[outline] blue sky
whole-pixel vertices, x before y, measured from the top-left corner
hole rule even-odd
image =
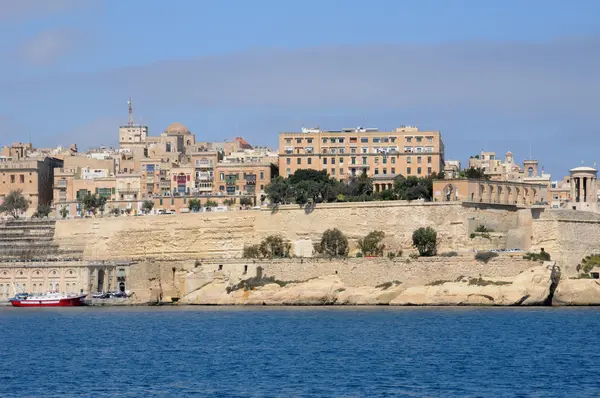
[[[442,131],[448,157],[464,161],[481,150],[513,151],[520,162],[530,154],[558,179],[572,166],[599,161],[600,108],[600,2],[596,1],[395,0],[349,1],[198,0],[194,1],[113,0],[3,0],[0,15],[0,144],[31,138],[35,146],[77,143],[81,149],[97,145],[116,145],[118,125],[127,121],[127,97],[133,98],[136,121],[148,125],[155,136],[174,120],[183,123],[202,140],[217,140],[242,136],[253,144],[276,146],[277,132],[299,130],[303,125],[334,129],[359,125],[389,130],[404,123]]]

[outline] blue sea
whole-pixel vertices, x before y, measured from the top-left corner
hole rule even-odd
[[[600,397],[600,347],[598,338],[600,329],[600,308],[513,308],[267,307],[161,307],[25,309],[0,307],[0,397],[172,397],[195,396],[235,397],[503,397]]]

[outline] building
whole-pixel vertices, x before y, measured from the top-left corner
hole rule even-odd
[[[276,166],[270,163],[263,163],[221,162],[216,165],[214,187],[214,192],[227,195],[249,195],[258,196],[263,193],[266,186],[279,174]]]
[[[327,131],[316,128],[311,129],[303,128],[301,132],[279,133],[279,168],[281,175],[287,177],[299,169],[326,170],[330,176],[344,181],[365,172],[371,177],[386,180],[382,183],[391,182],[396,175],[423,177],[443,171],[444,165],[444,145],[439,131],[420,131],[417,127],[403,126],[389,132],[382,132],[374,128],[358,128]]]
[[[574,210],[597,212],[598,210],[598,197],[597,193],[598,189],[597,178],[597,169],[593,167],[580,166],[570,170],[570,200],[569,206]]]
[[[438,202],[447,202],[454,201],[518,206],[525,207],[540,205],[547,196],[545,185],[520,182],[486,180],[464,179],[455,179],[451,180],[433,180],[433,201]]]
[[[447,179],[456,179],[460,177],[461,165],[461,164],[459,160],[447,160],[445,161],[444,170],[444,178]]]
[[[54,173],[55,169],[63,166],[63,161],[58,159],[46,157],[38,159],[29,158],[0,162],[0,204],[11,191],[22,190],[22,193],[29,202],[29,208],[25,215],[31,216],[40,204],[45,204],[50,205],[53,200],[53,191]]]
[[[214,183],[215,169],[220,161],[222,160],[222,152],[218,152],[213,150],[198,150],[198,148],[194,148],[194,151],[190,153],[190,164],[195,168],[195,184],[194,193],[210,193],[214,191]]]
[[[8,160],[20,160],[25,158],[29,153],[33,151],[32,144],[30,143],[22,143],[14,143],[10,146],[6,146],[2,147],[0,151],[0,155],[3,159]]]

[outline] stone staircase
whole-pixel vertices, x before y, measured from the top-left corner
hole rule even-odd
[[[54,243],[55,220],[9,220],[0,224],[0,261],[54,261],[79,260],[82,256],[82,252],[77,250],[60,250],[58,244]]]

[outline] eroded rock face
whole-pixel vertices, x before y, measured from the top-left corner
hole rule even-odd
[[[600,280],[592,279],[562,279],[559,284],[554,294],[552,304],[555,305],[600,305]]]
[[[549,262],[542,265],[533,267],[521,273],[511,283],[467,278],[459,282],[448,282],[435,286],[417,286],[405,288],[399,283],[390,283],[375,287],[364,286],[360,287],[346,287],[337,275],[330,275],[299,282],[290,283],[280,286],[281,282],[271,283],[249,289],[231,289],[236,285],[219,278],[203,286],[182,299],[180,304],[229,305],[410,305],[545,305],[552,291],[552,277],[553,263]]]
[[[434,286],[417,286],[406,289],[390,302],[390,305],[498,305],[502,306],[521,305],[543,305],[550,295],[552,283],[552,269],[553,263],[547,263],[540,266],[533,267],[519,274],[511,284],[497,284],[492,281],[482,281],[471,283],[467,281],[461,282],[449,282]]]
[[[231,291],[231,285],[221,280],[216,280],[189,294],[179,302],[182,304],[227,305],[227,304],[244,305],[331,305],[335,304],[354,305],[371,305],[388,304],[390,300],[400,293],[401,289],[396,283],[385,287],[346,287],[337,275],[332,275],[312,279],[298,283],[290,283],[282,287],[275,283],[269,283],[250,290],[242,289]]]

